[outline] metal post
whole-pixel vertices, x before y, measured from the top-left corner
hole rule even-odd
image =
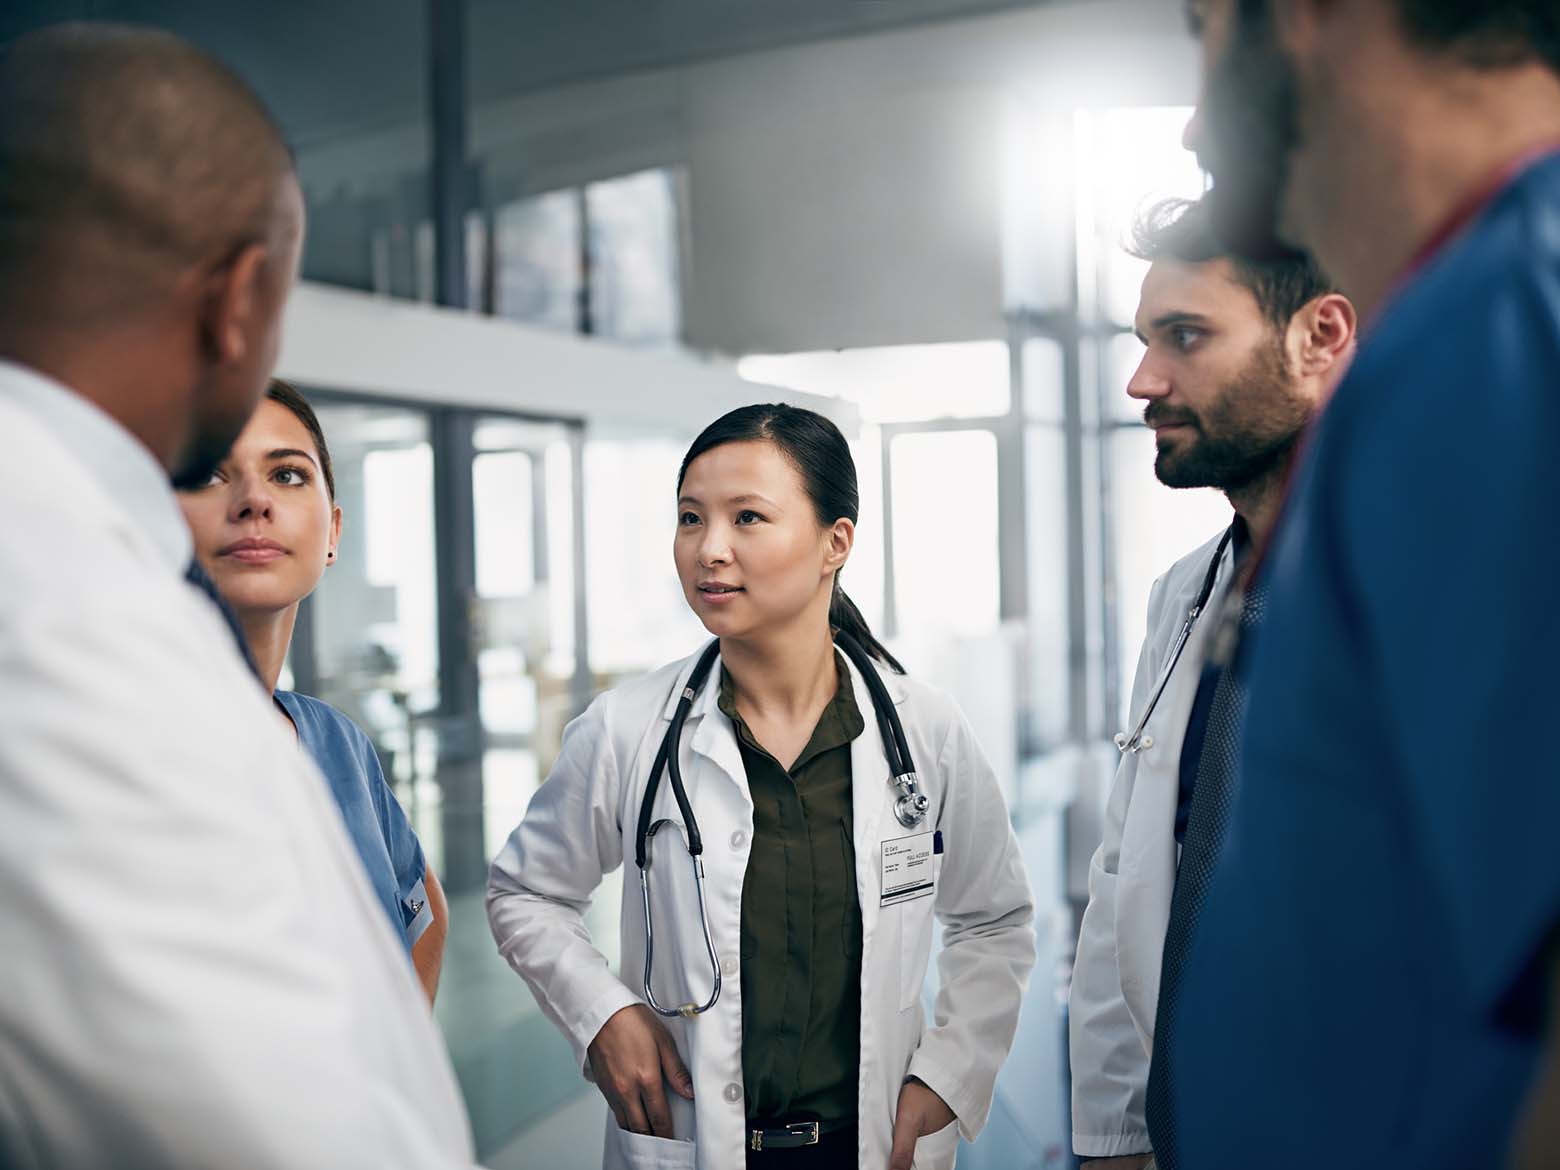
[[[440,704],[438,778],[443,794],[444,882],[453,894],[481,889],[485,883],[483,744],[473,618],[476,604],[473,480],[475,414],[469,411],[443,408],[432,411],[430,438],[434,456]],[[432,153],[430,196],[434,234],[434,295],[438,305],[467,308],[465,218],[470,194],[466,162],[467,139],[466,0],[428,0]]]
[[[1063,434],[1065,469],[1068,644],[1068,725],[1070,742],[1081,744],[1089,739],[1089,652],[1085,515],[1085,445],[1079,329],[1075,317],[1059,338],[1063,351]]]
[[[891,445],[895,432],[890,425],[880,426],[880,463],[884,559],[883,580],[884,598],[883,621],[883,638],[897,637],[898,623],[894,545],[892,473]]]
[[[532,538],[533,578],[538,585],[550,583],[548,510],[547,449],[544,444],[526,449],[531,472]]]
[[[577,189],[576,200],[578,220],[578,233],[577,244],[580,278],[576,309],[576,327],[578,333],[588,336],[596,334],[599,323],[595,319],[593,304],[594,267],[590,224],[589,201],[586,189],[583,185]]]
[[[1111,458],[1111,439],[1116,430],[1107,423],[1109,415],[1106,397],[1110,390],[1109,336],[1102,333],[1091,340],[1095,356],[1095,442],[1097,453],[1099,558],[1101,653],[1101,684],[1106,733],[1120,717],[1123,708],[1120,646],[1119,579],[1115,540],[1115,486]]]
[[[484,791],[482,768],[484,737],[480,719],[480,682],[477,663],[475,523],[472,478],[475,414],[465,409],[441,408],[432,412],[430,437],[434,455],[434,498],[440,693],[438,780],[443,793],[444,883],[455,893],[479,889],[486,883],[486,865],[483,827]]]
[[[434,242],[435,303],[456,308],[467,308],[468,295],[464,222],[470,196],[467,171],[466,46],[466,0],[429,0],[429,30],[432,161],[430,188]]]
[[[1028,560],[1026,447],[1023,348],[1022,333],[1016,326],[1010,326],[1008,342],[1010,381],[1010,403],[1007,415],[994,429],[998,448],[998,485],[999,617],[1004,621],[1026,618],[1028,611]]]
[[[571,688],[572,711],[577,714],[588,705],[594,690],[589,648],[585,535],[585,488],[584,465],[586,433],[583,422],[569,425],[568,436],[571,462],[572,522],[571,546],[573,567],[574,605],[573,614],[575,665]]]

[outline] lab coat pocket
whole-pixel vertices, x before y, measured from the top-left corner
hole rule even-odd
[[[662,1138],[625,1131],[618,1126],[610,1117],[607,1123],[606,1145],[602,1170],[693,1170],[696,1166],[695,1143],[688,1141]]]
[[[950,1170],[955,1164],[959,1135],[959,1128],[957,1119],[941,1129],[918,1138],[913,1155],[912,1170]]]
[[[900,920],[901,937],[900,948],[900,1012],[919,1005],[924,986],[932,942],[934,896],[924,896],[896,907]]]

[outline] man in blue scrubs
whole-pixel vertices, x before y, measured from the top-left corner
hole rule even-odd
[[[1273,256],[1285,242],[1308,248],[1354,298],[1366,323],[1359,357],[1317,426],[1262,572],[1270,588],[1266,622],[1241,653],[1250,688],[1239,793],[1226,851],[1191,948],[1177,1037],[1173,1107],[1185,1166],[1473,1168],[1502,1165],[1512,1150],[1544,1045],[1560,909],[1560,763],[1547,741],[1554,734],[1560,642],[1560,203],[1560,13],[1552,0],[1209,0],[1192,5],[1207,63],[1203,100],[1188,137],[1214,178],[1212,198],[1232,244],[1247,256]],[[1535,1165],[1558,1165],[1555,1151],[1537,1147]]]

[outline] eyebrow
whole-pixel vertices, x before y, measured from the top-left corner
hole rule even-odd
[[[1208,318],[1195,312],[1178,310],[1162,314],[1152,320],[1149,324],[1150,331],[1157,332],[1180,325],[1193,325],[1207,328],[1211,323]],[[1149,342],[1141,330],[1134,328],[1133,333],[1145,346]]]
[[[729,505],[738,505],[758,502],[771,507],[776,507],[773,501],[759,494],[748,493],[733,497],[725,502]],[[702,503],[698,498],[685,495],[679,497],[678,504],[691,504],[699,507]]]
[[[267,459],[272,461],[290,458],[303,458],[318,466],[318,462],[312,454],[302,449],[290,448],[279,448],[268,451]]]

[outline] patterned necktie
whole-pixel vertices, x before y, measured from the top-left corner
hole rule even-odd
[[[1196,927],[1210,888],[1227,833],[1238,781],[1239,749],[1247,696],[1236,656],[1230,655],[1219,677],[1211,703],[1173,895],[1164,946],[1149,1080],[1146,1097],[1146,1116],[1156,1164],[1162,1170],[1178,1170],[1179,1156],[1171,1100],[1176,1023],[1184,970]],[[1241,643],[1260,622],[1266,605],[1266,584],[1254,582],[1242,598],[1238,629]]]
[[[238,651],[248,667],[258,680],[260,675],[236,615],[220,593],[212,580],[197,560],[192,558],[185,571],[185,580],[203,593],[217,609],[230,630]]]

